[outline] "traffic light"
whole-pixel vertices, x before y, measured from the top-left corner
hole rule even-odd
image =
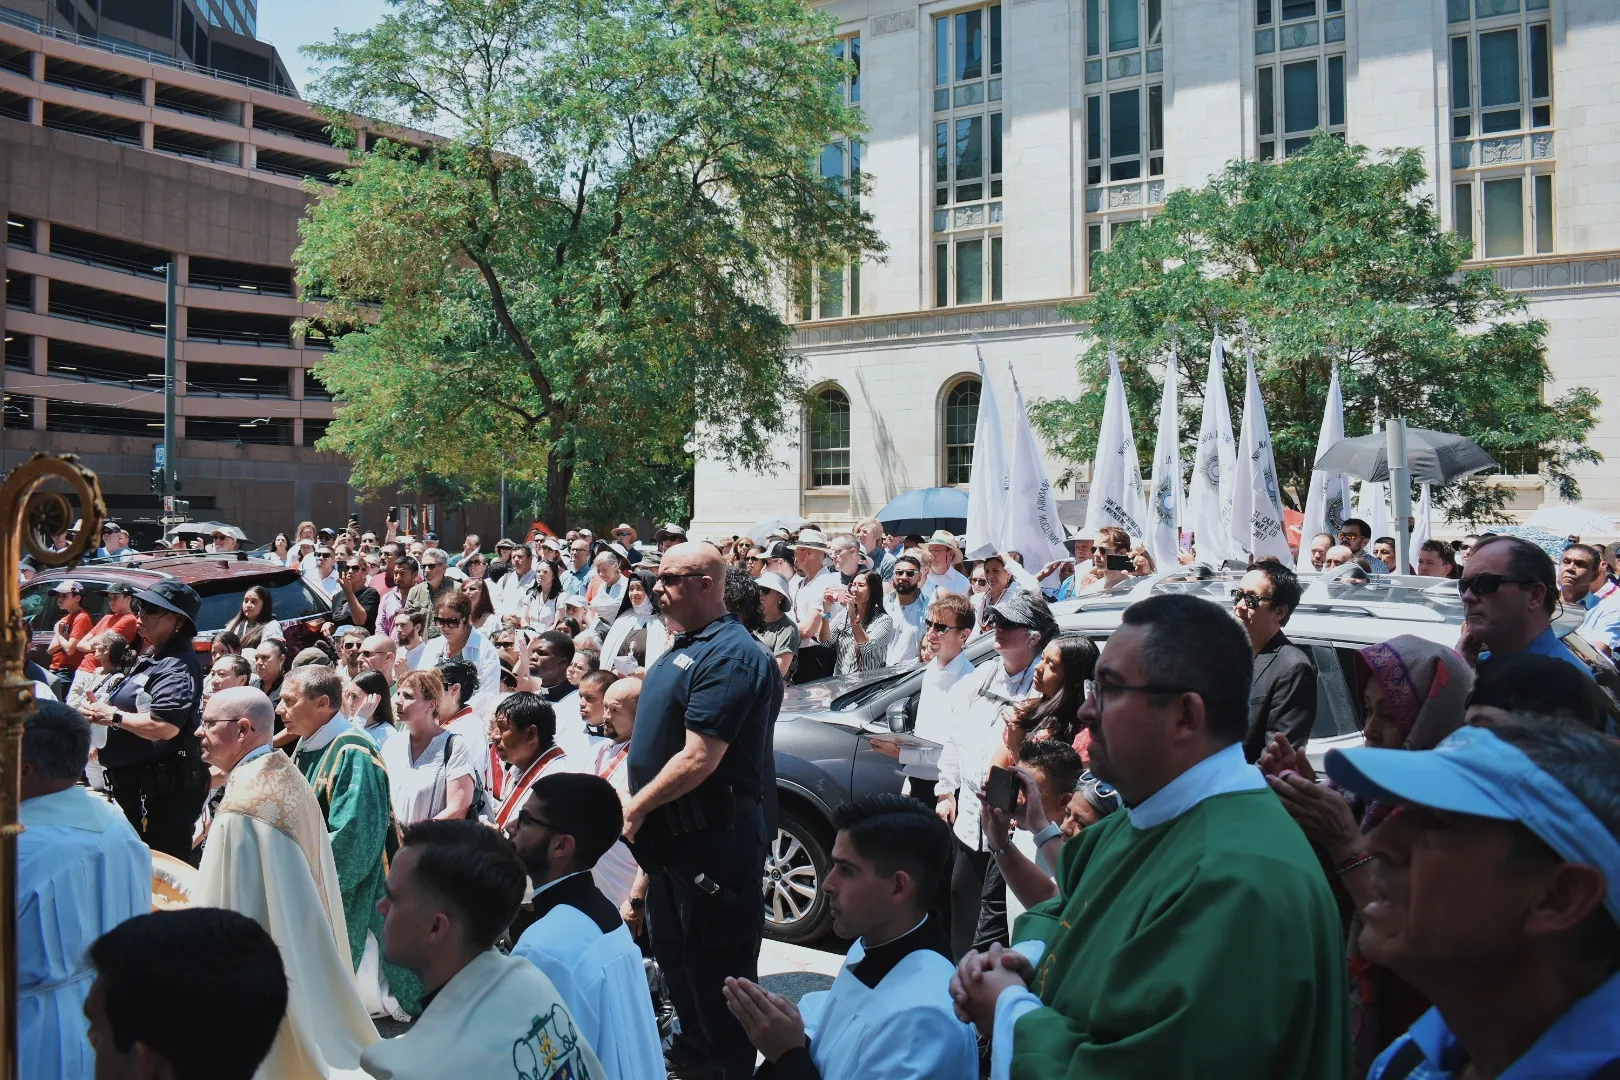
[[[154,493],[163,494],[163,484],[164,472],[163,467],[159,466],[152,469],[150,475],[150,483],[151,489]]]

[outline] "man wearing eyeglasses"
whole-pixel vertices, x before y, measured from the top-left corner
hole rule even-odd
[[[423,613],[425,621],[424,636],[430,640],[439,636],[440,630],[433,618],[433,614],[440,600],[448,593],[459,592],[458,584],[447,576],[447,554],[441,549],[435,547],[424,549],[419,561],[422,577],[407,593],[406,606]]]
[[[561,577],[563,595],[585,596],[593,579],[593,571],[591,565],[591,546],[589,540],[579,535],[568,542],[567,559]]]
[[[1360,555],[1372,539],[1372,530],[1369,524],[1360,518],[1350,518],[1345,520],[1341,526],[1338,538],[1340,544],[1350,548],[1352,555]]]
[[[1051,1076],[1345,1078],[1351,1074],[1351,1040],[1341,924],[1332,891],[1305,836],[1242,750],[1253,662],[1251,645],[1228,611],[1206,600],[1184,595],[1158,595],[1130,606],[1104,647],[1079,718],[1091,730],[1090,761],[1096,777],[1115,786],[1128,809],[1093,824],[1059,865],[1058,896],[1022,915],[1012,929],[1013,948],[969,953],[950,985],[959,1012],[990,1038],[992,1080]]]
[[[1232,593],[1234,613],[1245,629],[1255,656],[1254,674],[1249,697],[1249,723],[1243,742],[1244,757],[1253,764],[1276,733],[1282,733],[1295,750],[1303,749],[1314,724],[1317,700],[1317,672],[1308,653],[1288,640],[1283,631],[1303,593],[1295,572],[1275,562],[1262,562],[1246,574]]]
[[[667,1057],[673,1072],[734,1080],[752,1076],[755,1052],[746,1032],[724,1004],[723,989],[726,977],[756,979],[764,916],[759,892],[767,839],[764,795],[775,782],[768,741],[785,685],[771,658],[725,604],[725,560],[711,544],[687,543],[670,548],[662,557],[654,591],[674,641],[647,670],[633,728],[628,761],[631,796],[625,808],[624,834],[648,878],[646,910],[650,946],[666,977],[682,1029]]]
[[[323,545],[316,548],[313,556],[314,562],[314,569],[305,573],[305,578],[329,600],[337,595],[341,588],[341,582],[333,550],[327,546]]]
[[[913,733],[916,737],[944,745],[949,738],[953,716],[948,693],[960,680],[974,671],[973,663],[961,653],[976,624],[976,617],[968,597],[941,591],[927,607],[922,626],[931,657],[922,676]],[[939,752],[902,749],[897,750],[904,775],[908,777],[909,795],[931,805],[936,803],[936,785],[939,778]],[[920,565],[908,555],[895,560],[896,589],[908,561],[920,572]],[[873,744],[879,750],[890,744]]]
[[[1523,652],[1554,657],[1566,661],[1591,678],[1592,672],[1559,638],[1550,625],[1558,602],[1557,580],[1551,557],[1540,546],[1516,537],[1489,534],[1477,541],[1457,582],[1465,614],[1464,628],[1456,649],[1473,666],[1494,656]]]
[[[1016,706],[1036,694],[1033,678],[1040,654],[1059,630],[1045,598],[1019,590],[987,610],[985,624],[994,637],[999,660],[985,663],[985,670],[952,686],[937,772],[936,811],[954,829],[958,842],[950,889],[950,935],[954,957],[960,957],[981,940],[1005,939],[1005,924],[978,926],[985,876],[992,862],[980,825],[981,797],[995,752],[1004,745],[1005,727]],[[962,620],[954,618],[950,620],[952,638]]]
[[[339,582],[339,591],[335,596],[331,615],[325,632],[330,634],[333,626],[353,625],[369,631],[376,628],[381,598],[377,591],[366,584],[366,565],[359,556],[349,555],[343,567]]]

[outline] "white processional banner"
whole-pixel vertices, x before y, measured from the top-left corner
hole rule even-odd
[[[964,557],[971,559],[982,558],[998,549],[1002,529],[1006,518],[1008,474],[998,402],[975,334],[973,340],[980,373],[980,397],[977,415],[969,489],[969,498]]]
[[[1330,473],[1312,469],[1302,527],[1298,566],[1301,570],[1310,569],[1310,543],[1317,534],[1326,533],[1333,538],[1332,543],[1337,544],[1340,529],[1349,512],[1351,501],[1349,477],[1342,473]],[[1320,459],[1333,446],[1344,438],[1343,400],[1338,371],[1335,366],[1331,379],[1314,460]]]
[[[1026,406],[1016,379],[1009,364],[1015,395],[1015,427],[1013,452],[1010,464],[1006,511],[1000,551],[1018,551],[1026,568],[1038,568],[1050,561],[1066,559],[1069,555],[1065,544],[1062,525],[1058,518],[1053,492],[1042,463],[1039,447],[1029,421]]]
[[[1148,549],[1160,571],[1174,567],[1180,554],[1179,539],[1183,507],[1182,478],[1179,436],[1178,385],[1178,352],[1173,342],[1167,367],[1158,420],[1150,494]]]
[[[1237,479],[1233,513],[1235,545],[1254,557],[1275,556],[1285,562],[1292,557],[1285,531],[1273,452],[1254,362],[1253,349],[1246,346],[1246,391],[1237,456],[1241,475]]]
[[[1093,458],[1091,481],[1084,530],[1093,537],[1099,528],[1112,525],[1123,529],[1129,536],[1133,545],[1142,543],[1146,532],[1146,514],[1141,488],[1141,472],[1132,434],[1129,414],[1117,359],[1111,348],[1109,354],[1109,375],[1097,450]]]
[[[1241,553],[1231,551],[1233,488],[1236,477],[1236,449],[1224,383],[1222,342],[1217,327],[1212,338],[1208,376],[1206,382],[1200,431],[1190,486],[1185,523],[1194,535],[1194,547],[1200,561],[1217,567],[1227,558]]]

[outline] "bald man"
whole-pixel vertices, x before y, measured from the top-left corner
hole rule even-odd
[[[367,637],[361,644],[360,661],[362,670],[368,669],[383,675],[392,687],[409,666],[401,666],[396,641],[383,633]]]
[[[723,1002],[726,977],[755,979],[764,916],[759,894],[766,842],[765,793],[775,788],[769,735],[782,699],[783,682],[774,661],[724,604],[726,561],[708,544],[682,543],[662,554],[654,588],[666,626],[678,636],[647,670],[641,689],[626,761],[631,797],[625,805],[625,833],[648,874],[645,908],[650,947],[664,974],[682,1026],[668,1059],[683,1070],[726,1078],[752,1076],[755,1050],[747,1034]]]
[[[292,761],[270,747],[276,715],[268,697],[256,687],[222,689],[210,698],[197,731],[204,761],[228,775],[225,792],[206,843],[193,904],[230,909],[258,921],[271,935],[282,953],[290,985],[288,1010],[270,1054],[255,1076],[265,1078],[324,1076],[334,1069],[358,1069],[360,1052],[379,1038],[357,991],[331,844],[316,796]],[[310,927],[326,926],[328,933],[310,933]]]
[[[598,750],[594,765],[596,774],[610,783],[618,794],[622,806],[630,799],[627,760],[642,688],[642,680],[634,677],[616,680],[604,691],[602,728],[606,738]],[[632,920],[623,913],[629,909],[636,915],[635,924],[639,928],[641,908],[628,906],[633,893],[645,900],[645,884],[636,891],[637,867],[629,848],[621,839],[600,858],[592,871],[598,888],[617,906],[628,924]]]

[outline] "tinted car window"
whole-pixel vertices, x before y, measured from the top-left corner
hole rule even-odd
[[[1310,649],[1317,669],[1317,713],[1311,732],[1311,738],[1330,738],[1352,734],[1360,729],[1360,710],[1351,679],[1353,649],[1337,649],[1329,645],[1311,643],[1305,646]]]
[[[326,602],[317,600],[309,586],[299,577],[270,587],[272,610],[277,620],[302,618],[326,613],[330,608]],[[205,632],[220,630],[239,613],[246,589],[257,582],[243,582],[234,588],[225,582],[217,582],[216,586],[225,586],[224,590],[203,595],[198,620],[198,629]]]

